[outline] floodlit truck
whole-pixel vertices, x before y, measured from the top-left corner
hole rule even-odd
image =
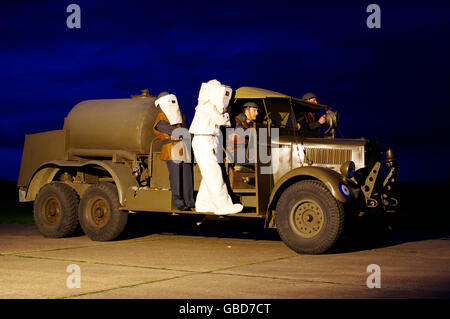
[[[336,138],[334,132],[338,117],[336,113],[329,114],[329,134],[305,131],[297,121],[297,115],[302,112],[324,111],[328,107],[260,88],[244,87],[237,89],[232,99],[232,118],[241,111],[244,102],[253,101],[262,107],[249,136],[255,143],[246,143],[257,160],[244,166],[224,160],[224,175],[235,197],[244,205],[244,212],[224,217],[262,219],[265,228],[276,228],[284,243],[298,253],[318,254],[329,250],[342,235],[345,224],[366,216],[377,216],[380,220],[395,212],[398,202],[391,194],[399,169],[394,153],[389,148],[383,159],[379,144],[373,140]],[[194,214],[208,217],[214,214],[177,210],[172,200],[167,166],[159,157],[162,143],[154,134],[152,128],[159,109],[154,104],[156,97],[143,90],[142,94],[123,99],[85,100],[74,106],[65,119],[63,129],[26,135],[18,183],[20,202],[34,201],[34,218],[37,228],[46,237],[71,236],[79,224],[88,237],[96,241],[113,240],[123,232],[130,212],[162,212],[175,215]],[[198,166],[194,164],[194,190],[197,191],[202,177]]]

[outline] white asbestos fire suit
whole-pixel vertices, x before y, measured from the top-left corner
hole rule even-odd
[[[220,126],[230,126],[229,114],[219,112],[216,106],[210,100],[206,101],[199,98],[199,104],[196,108],[196,112],[189,131],[194,135],[192,142],[193,151],[202,175],[202,179],[195,203],[195,208],[197,212],[213,212],[218,215],[234,214],[242,211],[243,207],[241,204],[233,204],[232,200],[228,192],[227,187],[223,179],[221,167],[218,163],[218,155],[223,153],[219,142]]]

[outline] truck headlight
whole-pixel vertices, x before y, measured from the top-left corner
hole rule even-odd
[[[340,171],[344,177],[348,178],[352,178],[354,176],[355,170],[355,163],[352,161],[347,161],[342,164],[340,168]]]

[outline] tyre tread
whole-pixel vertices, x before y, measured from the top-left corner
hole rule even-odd
[[[75,231],[78,225],[78,213],[79,197],[77,192],[73,188],[66,184],[58,182],[52,182],[45,185],[40,189],[33,206],[33,215],[35,224],[42,235],[51,238],[60,238],[72,235]],[[62,196],[61,205],[63,212],[61,218],[61,222],[59,226],[56,230],[49,230],[46,226],[40,219],[38,209],[39,211],[39,206],[42,199],[48,192],[52,192],[58,195]]]
[[[113,184],[105,182],[99,182],[101,183],[94,184],[89,187],[84,194],[80,202],[78,213],[81,227],[85,233],[91,240],[98,241],[109,241],[114,239],[122,233],[126,225],[128,218],[128,213],[120,210],[121,205],[120,205],[116,186]],[[109,226],[99,229],[95,229],[90,226],[86,216],[84,216],[84,209],[87,204],[89,197],[94,194],[105,195],[109,203],[111,212],[110,221],[108,222]]]
[[[281,238],[286,245],[293,250],[299,253],[310,254],[320,254],[330,249],[341,235],[344,227],[344,221],[345,217],[343,205],[333,197],[329,190],[322,182],[315,180],[304,180],[291,185],[281,195],[276,208],[275,222],[277,226],[277,230]],[[322,196],[326,203],[327,207],[331,207],[332,213],[337,218],[330,218],[331,223],[329,227],[332,231],[324,234],[320,240],[309,247],[305,247],[305,245],[300,246],[298,243],[298,236],[292,233],[289,227],[286,227],[281,219],[285,218],[288,213],[283,211],[292,199],[298,194],[304,192],[315,193],[316,196]],[[317,194],[327,194],[323,196]]]

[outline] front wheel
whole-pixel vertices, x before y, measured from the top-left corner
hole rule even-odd
[[[276,209],[275,222],[277,226],[277,230],[284,243],[290,248],[298,253],[309,254],[319,254],[329,250],[341,236],[344,224],[344,212],[343,205],[333,197],[324,184],[319,181],[313,180],[305,180],[296,183],[288,187],[281,196],[277,204]]]
[[[112,240],[119,236],[123,231],[126,225],[128,218],[128,213],[120,210],[120,206],[117,189],[115,185],[108,183],[98,183],[90,186],[83,195],[80,202],[78,215],[81,227],[87,236],[94,241],[107,241]]]

